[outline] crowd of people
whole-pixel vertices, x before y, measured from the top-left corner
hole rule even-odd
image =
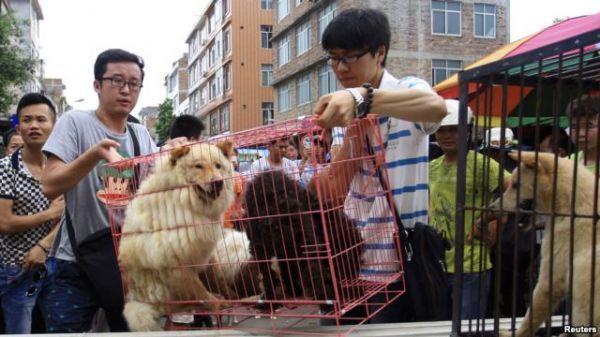
[[[94,67],[93,87],[100,101],[96,110],[88,111],[70,111],[57,120],[54,105],[42,94],[32,93],[22,97],[17,107],[18,127],[4,136],[6,155],[0,162],[0,209],[1,271],[0,293],[6,333],[28,333],[32,331],[32,313],[37,303],[42,315],[33,331],[62,332],[86,332],[92,328],[95,315],[101,307],[110,331],[128,331],[122,315],[123,295],[121,279],[109,227],[106,206],[96,195],[103,185],[99,173],[103,164],[124,158],[160,151],[145,127],[127,121],[143,87],[144,63],[140,57],[124,50],[110,49],[98,55]],[[426,81],[412,76],[397,78],[385,68],[391,34],[386,14],[373,9],[347,9],[338,14],[325,29],[321,40],[328,61],[343,89],[321,97],[315,106],[316,123],[330,132],[325,135],[295,137],[269,142],[267,155],[252,162],[248,171],[281,170],[305,187],[318,178],[319,185],[346,192],[350,203],[360,204],[363,213],[351,215],[354,219],[374,228],[381,226],[381,219],[397,218],[408,231],[420,222],[435,227],[449,244],[445,257],[449,297],[454,277],[454,250],[458,149],[460,142],[458,127],[458,101],[440,98]],[[497,245],[515,245],[509,234],[499,234],[500,242],[491,242],[489,236],[479,231],[481,212],[467,211],[465,215],[465,240],[462,291],[461,318],[477,318],[486,315],[490,294],[494,258]],[[378,198],[362,198],[349,179],[370,179],[360,175],[360,168],[346,165],[352,155],[352,148],[344,129],[357,117],[373,112],[378,114],[389,187],[393,197],[393,205],[383,213],[376,206]],[[597,156],[599,98],[588,97],[567,108],[574,122],[569,135],[564,131],[543,131],[535,150],[553,152],[562,157],[570,156],[595,171]],[[467,200],[479,205],[496,197],[503,190],[509,166],[504,150],[510,146],[496,144],[498,131],[489,130],[482,149],[471,143],[467,158]],[[196,117],[182,116],[176,119],[163,149],[199,140],[204,127]],[[396,301],[372,318],[371,323],[388,323],[408,320],[405,301]],[[517,303],[519,313],[525,309],[525,287],[518,281],[516,293],[523,301]],[[430,155],[430,137],[436,138],[439,156]],[[383,272],[368,269],[369,260],[364,262],[361,277]],[[503,261],[511,261],[514,249],[502,249]],[[493,219],[497,223],[517,223],[523,219]],[[503,275],[510,272],[511,264],[501,266]],[[400,267],[391,264],[386,272],[394,273]],[[388,246],[372,247],[383,255]],[[521,266],[518,277],[526,278],[527,271]],[[240,168],[239,157],[233,156],[234,167]],[[376,295],[372,303],[386,301]],[[527,251],[515,250],[529,259]],[[402,284],[394,283],[389,288],[400,288]],[[354,175],[335,174],[341,170]],[[469,122],[474,114],[468,111]]]

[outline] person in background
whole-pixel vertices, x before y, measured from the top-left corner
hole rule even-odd
[[[598,152],[600,149],[598,146],[598,129],[600,114],[600,96],[594,96],[584,95],[579,98],[572,100],[566,108],[566,113],[571,119],[570,136],[572,141],[576,146],[577,152],[573,153],[569,158],[579,161],[585,165],[591,172],[595,173],[597,164],[599,157]]]
[[[315,175],[323,170],[326,159],[327,150],[326,145],[318,135],[306,135],[301,141],[303,150],[304,152],[302,161],[299,167],[300,171],[300,182],[303,187],[307,187]]]
[[[11,129],[3,135],[4,152],[4,156],[8,156],[15,152],[18,149],[23,146],[23,139],[19,133],[15,129]]]
[[[557,137],[555,137],[552,127],[541,129],[540,136],[541,141],[537,150],[541,152],[554,153],[563,158],[569,156],[570,152],[573,147],[569,136],[564,129],[557,129]]]
[[[517,165],[507,154],[509,152],[513,149],[514,134],[512,130],[508,128],[504,128],[504,144],[501,143],[501,139],[503,131],[502,127],[494,127],[486,130],[482,145],[480,151],[483,154],[494,159],[497,163],[502,164],[504,169],[510,172],[512,172]]]
[[[169,139],[175,139],[180,137],[184,137],[188,139],[188,141],[193,142],[199,141],[201,139],[201,135],[205,128],[204,124],[198,117],[191,115],[180,115],[173,120],[170,130],[169,135]]]
[[[301,161],[301,159],[299,159],[299,152],[294,141],[291,138],[288,143],[286,149],[285,147],[284,157],[294,162],[298,165]]]
[[[273,140],[269,142],[268,149],[269,154],[268,157],[263,157],[258,159],[253,162],[249,170],[252,174],[256,174],[265,171],[281,170],[292,179],[299,181],[300,177],[299,170],[297,164],[284,156],[285,151],[289,143],[285,140]]]
[[[32,322],[32,312],[46,275],[45,264],[47,255],[57,232],[56,221],[61,217],[64,207],[64,201],[61,196],[52,201],[43,195],[40,181],[46,169],[46,158],[42,152],[42,147],[51,133],[56,117],[55,108],[48,98],[38,93],[30,93],[23,96],[17,106],[17,117],[19,121],[17,128],[23,139],[23,147],[18,149],[13,153],[0,160],[0,240],[2,244],[2,253],[0,257],[0,295],[6,330],[10,334],[27,334],[31,332]]]
[[[455,222],[456,210],[457,176],[457,165],[459,145],[459,102],[455,100],[446,100],[448,115],[442,120],[440,128],[436,132],[436,139],[444,154],[430,163],[429,179],[430,195],[430,221],[452,246],[445,254],[449,284],[451,293],[454,279],[455,266],[454,262],[456,251],[454,246],[456,226]],[[492,267],[489,254],[490,248],[486,246],[478,239],[471,240],[466,236],[472,231],[473,223],[480,217],[480,212],[466,210],[464,223],[465,241],[463,252],[462,299],[453,299],[453,301],[461,300],[461,319],[476,319],[485,317],[487,299],[492,275],[490,271]],[[483,207],[494,198],[494,193],[503,189],[504,181],[497,181],[501,170],[498,163],[470,149],[467,154],[466,189],[466,195],[465,199],[472,207]],[[472,113],[469,107],[468,112],[468,123],[471,123]],[[508,177],[508,171],[503,175]]]

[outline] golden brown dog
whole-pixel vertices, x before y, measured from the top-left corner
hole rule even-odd
[[[520,337],[530,336],[530,328],[536,330],[550,314],[549,307],[550,300],[554,308],[569,295],[569,265],[573,264],[573,295],[571,299],[572,309],[572,326],[600,326],[600,227],[596,232],[596,241],[593,247],[593,222],[590,217],[594,211],[594,202],[595,176],[582,165],[577,165],[576,190],[573,189],[575,163],[569,159],[559,158],[556,168],[554,154],[540,153],[537,161],[534,152],[521,152],[521,166],[513,172],[511,185],[503,194],[505,210],[517,209],[519,203],[526,201],[534,201],[535,211],[557,214],[553,231],[549,220],[546,224],[541,251],[541,266],[538,280],[533,293],[533,302],[515,336]],[[571,217],[566,215],[571,214],[573,197],[575,206],[573,260],[569,260]],[[592,254],[595,250],[595,274],[592,276]],[[590,306],[592,300],[594,308],[593,321],[590,321]],[[511,153],[511,158],[519,160],[517,153]],[[498,209],[499,199],[491,205]],[[510,336],[511,332],[502,332],[501,336]],[[557,175],[555,191],[554,189],[554,175]],[[555,203],[553,208],[553,194],[556,194]],[[534,181],[538,183],[534,194]],[[590,298],[593,286],[594,298]],[[554,246],[551,252],[551,240]],[[517,201],[517,190],[520,194]]]

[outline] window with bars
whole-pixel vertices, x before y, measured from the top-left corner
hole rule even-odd
[[[477,37],[492,38],[496,38],[496,6],[492,4],[482,4],[474,3],[474,35]]]
[[[296,38],[297,36],[297,54],[298,56],[306,52],[310,49],[311,45],[311,27],[310,20],[306,21],[297,28]]]
[[[225,92],[230,90],[231,88],[231,75],[232,77],[231,70],[231,63],[227,63],[223,68],[223,87]]]
[[[272,36],[272,26],[268,25],[261,25],[261,47],[264,48],[272,48],[271,38]]]
[[[337,90],[337,81],[334,73],[330,66],[326,64],[324,64],[318,67],[318,83],[319,97],[329,93],[333,92]]]
[[[269,86],[272,84],[273,80],[273,68],[272,64],[262,64],[261,67],[261,85],[264,86]]]
[[[290,109],[291,107],[291,95],[290,84],[289,82],[277,88],[278,104],[279,111],[285,111]]]
[[[335,1],[334,1],[319,11],[318,19],[319,41],[320,42],[323,33],[328,24],[332,21],[336,13],[337,9],[337,5]]]
[[[278,66],[280,67],[286,64],[290,61],[291,49],[290,42],[290,38],[289,34],[281,38],[279,42],[278,49]]]
[[[447,1],[431,0],[431,7],[432,34],[459,36],[461,35],[461,3],[454,1]]]
[[[274,122],[274,107],[273,102],[262,102],[261,107],[263,125],[270,124]]]
[[[299,77],[296,81],[296,90],[297,104],[298,106],[309,103],[311,100],[311,82],[310,73],[304,75]]]
[[[462,69],[462,60],[447,60],[433,59],[432,62],[432,84],[436,85],[459,71]]]

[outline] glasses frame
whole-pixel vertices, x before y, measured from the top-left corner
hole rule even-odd
[[[336,57],[329,55],[326,56],[327,63],[332,66],[334,67],[338,66],[340,62],[342,62],[347,65],[348,64],[353,64],[355,63],[361,58],[365,55],[371,51],[367,49],[367,50],[364,51],[356,55],[348,56]]]
[[[110,86],[121,89],[125,87],[126,86],[128,86],[129,90],[134,91],[140,91],[143,86],[142,82],[137,83],[137,85],[131,82],[133,81],[138,82],[138,80],[136,79],[126,80],[121,77],[117,76],[112,76],[114,77],[104,77],[100,78],[100,81],[110,80]],[[120,81],[118,80],[123,81],[122,86],[114,82],[116,81]]]

